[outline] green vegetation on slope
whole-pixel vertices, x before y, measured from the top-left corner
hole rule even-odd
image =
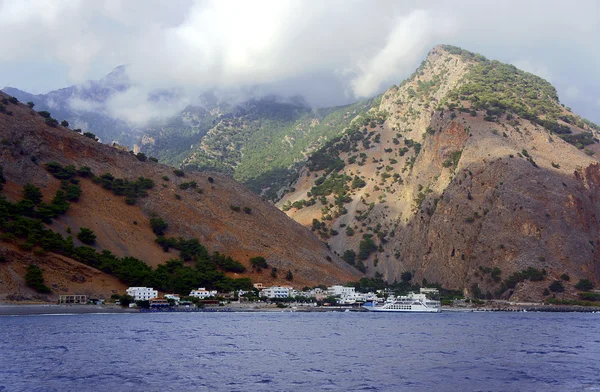
[[[219,170],[230,174],[256,192],[271,187],[266,197],[275,198],[275,192],[292,181],[295,177],[294,165],[304,160],[306,155],[327,141],[341,134],[355,117],[372,107],[373,100],[364,101],[351,105],[314,111],[306,107],[288,103],[280,103],[270,98],[250,102],[236,111],[221,117],[216,125],[202,141],[203,149],[195,152],[192,158],[186,161],[185,166],[190,168]]]
[[[446,50],[453,54],[458,54],[469,60],[475,61],[468,73],[466,74],[460,87],[450,92],[444,100],[440,103],[439,107],[447,106],[451,111],[458,107],[460,111],[469,111],[463,107],[463,102],[469,102],[470,110],[485,111],[485,119],[489,121],[497,121],[500,116],[506,115],[506,120],[511,121],[514,115],[538,124],[572,144],[581,149],[590,144],[597,142],[590,130],[600,131],[600,126],[571,114],[564,114],[569,111],[560,105],[558,95],[555,88],[547,81],[535,75],[518,69],[512,65],[488,60],[484,57],[452,46],[444,46]],[[584,133],[574,134],[570,126],[575,126],[588,130]]]
[[[199,287],[207,287],[227,291],[252,288],[252,284],[249,278],[232,279],[226,276],[223,271],[244,272],[245,268],[242,264],[225,255],[214,253],[211,257],[203,245],[196,239],[173,239],[173,247],[179,249],[181,260],[173,259],[154,270],[141,260],[131,257],[119,258],[107,250],[98,251],[88,246],[75,246],[72,235],[66,238],[44,225],[66,212],[70,203],[63,199],[56,203],[56,195],[51,204],[44,204],[40,188],[27,183],[23,190],[23,199],[15,203],[9,202],[5,196],[0,196],[0,240],[17,244],[24,251],[34,251],[38,256],[48,252],[61,254],[112,275],[131,286],[152,286],[162,291],[168,291],[186,295],[193,289]],[[48,293],[49,289],[44,286],[41,269],[29,266],[26,278],[27,285],[42,293]],[[75,170],[70,166],[63,167],[56,162],[45,165],[54,175],[60,177],[72,172],[87,173],[87,170]],[[92,230],[81,227],[77,237],[85,244],[94,245],[96,237]],[[150,223],[154,230],[164,233],[168,226],[165,221],[155,220]],[[184,261],[194,262],[193,266],[184,265]],[[58,190],[57,195],[65,192]]]

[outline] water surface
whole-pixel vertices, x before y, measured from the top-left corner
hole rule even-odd
[[[444,313],[438,314],[312,313],[227,313],[72,315],[0,317],[0,391],[363,391],[600,391],[600,314],[522,313]]]

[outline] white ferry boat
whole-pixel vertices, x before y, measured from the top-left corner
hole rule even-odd
[[[440,301],[428,299],[426,295],[422,293],[418,294],[410,293],[407,295],[398,297],[390,296],[382,305],[375,302],[367,303],[363,306],[366,310],[377,312],[414,312],[439,313],[441,310],[441,306]]]

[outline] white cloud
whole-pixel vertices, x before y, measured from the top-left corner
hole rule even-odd
[[[452,2],[436,1],[302,0],[182,0],[166,3],[160,0],[18,0],[0,0],[0,76],[0,85],[10,83],[18,87],[55,84],[56,88],[101,76],[120,64],[129,64],[128,75],[140,91],[147,92],[157,88],[179,88],[189,102],[198,91],[216,88],[292,95],[298,93],[309,94],[314,105],[337,104],[377,93],[410,74],[433,45],[441,43],[455,44],[503,61],[510,61],[517,66],[558,84],[571,85],[583,96],[596,96],[600,86],[600,52],[593,50],[600,39],[600,3],[593,0],[582,0],[574,4],[552,1],[486,1],[464,0],[458,5]],[[152,112],[145,102],[145,94],[138,91],[113,100],[124,106],[114,105],[114,113],[133,113],[137,104],[141,112]]]
[[[152,92],[142,87],[134,86],[123,92],[118,93],[109,98],[105,103],[104,110],[112,117],[125,120],[136,125],[143,125],[150,121],[154,121],[170,117],[181,111],[181,109],[190,104],[189,98],[185,96],[170,95],[153,99],[147,99]]]
[[[571,85],[569,85],[565,90],[565,94],[566,98],[571,99],[575,99],[579,98],[581,94],[580,89],[575,86]]]
[[[396,25],[388,36],[384,47],[372,58],[368,60],[364,66],[359,65],[358,75],[351,82],[355,95],[362,97],[372,96],[378,92],[384,83],[394,79],[399,79],[402,75],[410,72],[414,65],[423,55],[423,49],[431,46],[435,42],[434,38],[441,36],[444,31],[448,36],[452,28],[451,21],[433,17],[428,11],[416,10],[406,16],[402,16],[397,19]]]
[[[548,81],[552,81],[552,74],[546,65],[542,64],[537,64],[534,60],[530,59],[520,59],[518,60],[514,60],[510,62],[513,65],[520,69],[530,73],[538,76]]]

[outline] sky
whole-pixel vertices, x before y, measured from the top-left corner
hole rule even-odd
[[[489,1],[277,0],[220,0],[216,1],[172,0],[0,0],[0,87],[10,86],[34,93],[42,93],[93,79],[100,79],[118,65],[126,64],[128,76],[136,88],[110,101],[113,115],[133,121],[141,121],[155,110],[144,98],[152,90],[176,88],[181,92],[180,105],[193,103],[199,91],[218,90],[238,98],[274,94],[285,96],[303,95],[312,106],[340,105],[375,95],[408,77],[435,44],[452,44],[516,66],[545,78],[557,87],[562,102],[583,116],[600,124],[600,0],[570,1]]]

